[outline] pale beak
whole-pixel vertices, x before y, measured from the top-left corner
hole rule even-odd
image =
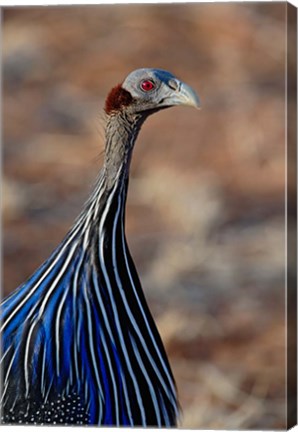
[[[198,96],[194,90],[188,85],[182,82],[180,82],[180,87],[177,93],[177,104],[182,105],[191,106],[196,108],[200,108],[200,100]]]
[[[198,96],[194,90],[188,85],[176,79],[169,82],[169,86],[167,90],[168,95],[162,100],[161,104],[166,107],[178,105],[191,106],[196,108],[200,108],[200,100]]]

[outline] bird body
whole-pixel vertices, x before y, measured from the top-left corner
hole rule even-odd
[[[38,424],[82,424],[128,426],[175,426],[177,422],[178,407],[175,383],[161,339],[146,302],[136,270],[128,248],[125,233],[125,210],[131,157],[134,144],[141,126],[148,115],[169,106],[180,104],[198,105],[198,98],[191,89],[167,72],[156,69],[141,69],[131,73],[123,83],[112,89],[106,101],[105,110],[107,114],[105,156],[104,164],[99,174],[95,188],[83,210],[70,231],[44,264],[22,285],[1,303],[2,354],[1,365],[3,373],[1,403],[3,423]]]

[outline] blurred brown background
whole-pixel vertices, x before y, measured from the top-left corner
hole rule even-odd
[[[101,163],[104,142],[102,110],[106,93],[136,67],[154,67],[167,69],[196,89],[202,99],[202,110],[175,108],[159,113],[145,123],[136,146],[133,160],[127,212],[127,236],[143,285],[144,290],[166,347],[177,383],[183,414],[181,426],[185,428],[242,428],[273,429],[285,427],[285,383],[284,268],[285,106],[284,99],[285,25],[286,2],[278,3],[123,5],[73,7],[5,8],[3,12],[3,223],[4,295],[23,282],[50,253],[63,237],[79,212],[91,189]]]

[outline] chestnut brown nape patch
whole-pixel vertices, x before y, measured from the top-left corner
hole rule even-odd
[[[112,89],[108,95],[106,99],[105,106],[105,112],[108,114],[120,110],[122,107],[127,106],[133,101],[133,98],[129,92],[122,88],[121,84],[119,84],[113,88]]]

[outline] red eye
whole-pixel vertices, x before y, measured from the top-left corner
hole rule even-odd
[[[155,86],[155,84],[150,80],[146,80],[142,82],[141,85],[142,90],[147,91],[145,92],[152,90]]]

